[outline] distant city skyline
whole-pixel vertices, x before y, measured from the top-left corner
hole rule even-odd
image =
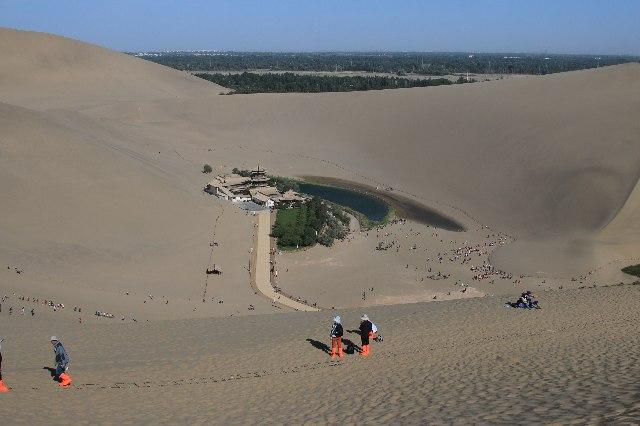
[[[640,0],[620,0],[609,2],[593,0],[543,0],[532,2],[501,0],[453,0],[444,2],[355,0],[345,1],[238,0],[234,1],[114,0],[108,2],[0,0],[0,26],[19,29],[53,33],[127,52],[215,50],[225,51],[322,52],[452,52],[617,55],[640,55]]]

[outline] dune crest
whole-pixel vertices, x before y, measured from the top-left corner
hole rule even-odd
[[[227,90],[214,84],[208,84],[186,73],[93,45],[67,38],[49,34],[0,28],[0,54],[3,59],[0,65],[0,101],[37,109],[87,106],[110,102],[168,99],[179,99],[185,97],[203,97],[216,95]]]

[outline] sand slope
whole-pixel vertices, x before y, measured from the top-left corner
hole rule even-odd
[[[125,101],[207,96],[207,92],[202,90],[203,84],[198,79],[187,74],[165,67],[155,65],[140,59],[67,38],[42,33],[11,30],[0,27],[0,49],[3,59],[0,69],[0,99],[5,102],[28,106],[36,109],[94,105],[110,101]],[[211,95],[226,90],[218,86],[209,84]]]
[[[240,133],[248,146],[267,146],[335,161],[366,176],[395,185],[422,196],[441,196],[467,208],[481,219],[526,235],[550,235],[597,230],[612,220],[635,186],[640,175],[640,151],[636,134],[640,129],[633,111],[638,110],[640,90],[640,65],[630,65],[529,79],[489,82],[476,85],[348,94],[235,96],[225,102],[230,104],[212,119]]]
[[[231,149],[242,148],[244,158],[248,164],[258,161],[266,162],[284,173],[307,174],[310,162],[322,166],[325,173],[372,184],[390,186],[439,207],[453,205],[472,215],[482,223],[506,231],[531,244],[511,257],[507,252],[500,260],[504,267],[528,250],[535,252],[531,262],[520,262],[517,266],[531,272],[539,271],[537,256],[549,261],[548,272],[572,273],[609,260],[613,254],[585,255],[561,247],[570,245],[583,247],[582,253],[591,251],[598,232],[614,219],[637,184],[640,171],[640,151],[636,135],[640,130],[634,112],[640,108],[640,65],[627,65],[519,80],[498,81],[462,86],[361,93],[305,95],[280,95],[274,94],[224,97],[220,102],[186,101],[179,105],[179,115],[189,117],[190,125]],[[144,104],[145,113],[106,107],[91,113],[142,125],[160,116],[167,121],[178,113],[173,102]],[[537,244],[540,240],[551,242],[545,248]]]
[[[136,326],[87,326],[47,324],[29,319],[1,317],[9,326],[5,348],[5,379],[15,390],[1,399],[0,414],[14,424],[67,424],[70,418],[77,424],[206,422],[216,424],[263,423],[349,423],[456,424],[480,423],[521,424],[559,422],[632,424],[638,420],[637,360],[640,344],[636,330],[640,322],[637,309],[640,295],[638,286],[543,293],[543,310],[530,312],[501,307],[503,300],[493,298],[379,308],[367,311],[384,336],[384,342],[372,345],[372,354],[367,360],[351,354],[341,361],[332,362],[325,351],[329,316],[321,313],[297,313],[238,318],[162,322]],[[41,366],[51,364],[47,336],[63,327],[63,339],[70,354],[76,387],[65,392],[57,389]],[[347,330],[356,325],[361,311],[341,311]],[[344,336],[358,343],[358,336],[349,332]]]
[[[246,313],[247,305],[266,303],[246,285],[252,222],[232,207],[214,232],[224,248],[215,256],[231,267],[206,314],[194,306],[208,284],[202,273],[214,256],[209,243],[225,204],[203,195],[200,190],[208,178],[198,172],[206,161],[218,172],[260,164],[279,174],[333,176],[396,189],[468,224],[470,233],[445,236],[453,245],[486,240],[479,223],[518,239],[491,254],[491,262],[512,273],[570,277],[617,260],[628,263],[638,250],[637,182],[640,173],[639,124],[633,111],[640,110],[640,65],[634,64],[543,77],[497,81],[461,86],[375,92],[318,94],[219,96],[221,88],[176,71],[94,46],[50,35],[1,29],[0,46],[1,200],[0,263],[29,269],[27,274],[3,282],[5,293],[21,288],[25,296],[44,296],[51,282],[64,283],[66,304],[85,305],[81,292],[107,291],[98,299],[121,315],[156,317],[187,317],[195,315]],[[422,288],[395,286],[393,281],[409,279],[400,271],[408,264],[424,267],[425,259],[405,252],[379,263],[357,244],[340,249],[340,261],[385,279],[375,285],[382,293],[380,300],[424,300],[426,294],[447,290],[441,286]],[[342,281],[330,264],[310,262],[303,271],[305,288],[290,290],[312,301],[326,293],[319,281]],[[151,314],[141,300],[150,293],[180,299],[181,308]],[[425,230],[415,243],[435,252],[447,249],[447,241],[439,248]],[[470,278],[469,267],[454,269],[452,281]],[[135,303],[121,298],[125,291],[138,293]],[[620,280],[614,263],[606,280]],[[218,302],[233,296],[236,301],[223,309]],[[235,297],[238,286],[251,298]]]

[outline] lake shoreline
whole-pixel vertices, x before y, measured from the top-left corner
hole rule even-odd
[[[396,217],[435,227],[457,232],[461,232],[466,231],[466,227],[452,218],[430,207],[425,206],[419,202],[404,196],[394,193],[377,189],[368,185],[342,179],[329,177],[304,175],[300,177],[306,182],[316,184],[330,186],[361,193],[377,198],[389,206],[390,210],[394,211]]]

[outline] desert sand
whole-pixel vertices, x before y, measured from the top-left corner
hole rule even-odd
[[[631,64],[546,76],[499,80],[466,85],[359,93],[219,95],[227,90],[189,75],[116,52],[53,35],[0,29],[0,295],[6,295],[0,314],[0,336],[5,336],[3,372],[13,391],[0,402],[0,417],[19,423],[76,421],[142,423],[180,421],[227,423],[268,422],[455,422],[600,421],[637,418],[637,324],[638,286],[604,287],[634,281],[619,268],[640,261],[640,144],[640,64]],[[385,188],[441,212],[466,226],[464,232],[447,231],[407,221],[395,221],[377,230],[355,231],[334,247],[275,254],[276,286],[295,298],[325,308],[318,312],[298,312],[263,295],[252,280],[251,260],[256,253],[256,217],[201,191],[209,177],[200,171],[206,162],[218,173],[259,165],[280,176],[325,176]],[[331,315],[339,311],[353,328],[364,308],[382,328],[385,339],[365,361],[350,355],[342,364],[331,362],[323,351]],[[62,397],[40,368],[51,360],[48,336],[58,334],[69,348],[76,387]],[[501,305],[526,288],[539,292],[544,308],[535,312],[518,312]],[[214,263],[222,267],[222,276],[204,273]],[[114,318],[95,317],[95,310],[112,313]],[[376,246],[393,242],[392,248],[380,251]],[[64,308],[43,305],[44,299]],[[526,411],[531,418],[512,417]]]
[[[640,301],[639,286],[547,292],[541,295],[546,307],[537,311],[518,311],[502,307],[500,299],[488,298],[370,308],[367,314],[379,325],[385,341],[373,344],[369,358],[350,355],[333,362],[325,351],[330,317],[325,313],[298,312],[250,317],[157,322],[143,325],[86,326],[2,317],[3,331],[10,343],[5,343],[5,381],[15,389],[0,398],[0,415],[12,424],[69,424],[97,424],[204,423],[227,424],[338,423],[469,424],[473,423],[528,424],[534,423],[635,424],[640,414],[637,384],[639,347],[637,328],[640,319],[636,307]],[[58,390],[42,366],[51,364],[47,336],[64,328],[62,339],[71,355],[74,387],[65,391]],[[362,311],[341,311],[347,330],[356,325]],[[356,344],[358,335],[346,333]]]

